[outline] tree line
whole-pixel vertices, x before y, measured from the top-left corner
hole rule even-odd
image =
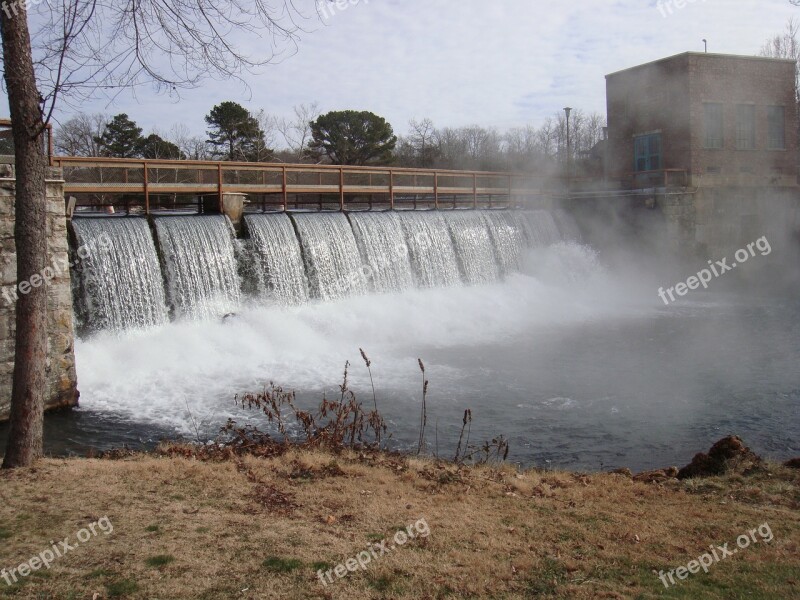
[[[350,165],[388,165],[443,169],[555,171],[567,163],[567,125],[565,115],[560,112],[545,120],[539,128],[529,125],[502,131],[477,125],[461,127],[438,127],[429,119],[412,119],[405,134],[397,137],[391,124],[372,112],[347,110],[321,113],[316,103],[296,106],[290,118],[271,117],[263,111],[253,112],[233,101],[225,101],[213,107],[205,117],[206,136],[191,135],[185,124],[175,124],[167,133],[156,131],[144,135],[141,127],[126,114],[109,115],[77,113],[55,131],[55,149],[61,155],[156,159],[211,160],[258,162],[324,163]],[[603,137],[604,117],[575,110],[571,114],[569,151],[573,165],[586,174],[602,173],[598,152],[593,152]]]

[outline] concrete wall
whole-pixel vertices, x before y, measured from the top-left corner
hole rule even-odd
[[[55,266],[56,275],[49,284],[49,319],[48,360],[40,367],[47,370],[49,388],[45,403],[48,409],[77,405],[78,396],[74,354],[73,315],[69,267],[69,254],[65,213],[62,175],[59,169],[50,169],[47,186],[49,257],[48,264]],[[11,291],[16,284],[16,261],[14,237],[14,221],[15,177],[13,165],[0,164],[0,283],[3,287],[0,291],[0,421],[8,418],[11,395],[14,359],[15,305]]]

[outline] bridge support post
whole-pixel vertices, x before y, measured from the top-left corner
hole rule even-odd
[[[394,203],[395,199],[394,192],[394,171],[390,169],[389,174],[389,194],[390,210],[394,210]]]
[[[339,208],[343,213],[345,206],[344,181],[344,169],[340,166],[339,173]]]

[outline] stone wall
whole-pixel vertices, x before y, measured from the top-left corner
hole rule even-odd
[[[599,193],[591,198],[577,197],[561,202],[561,206],[576,219],[586,242],[603,251],[615,251],[623,249],[644,255],[660,256],[667,260],[682,259],[693,265],[732,256],[734,252],[766,236],[775,251],[770,260],[790,264],[800,249],[800,186],[788,187],[709,187],[667,190],[651,190],[635,195],[618,192]]]
[[[49,169],[47,186],[49,257],[48,265],[54,266],[55,276],[49,284],[49,319],[48,360],[42,368],[47,370],[49,389],[45,402],[46,408],[50,409],[77,405],[78,396],[74,355],[73,314],[69,267],[69,254],[65,213],[62,172],[58,169]],[[14,236],[15,173],[13,165],[0,164],[0,286],[0,392],[0,421],[8,419],[11,395],[14,359],[15,307],[13,292],[16,282],[16,262]]]
[[[800,231],[800,188],[700,187],[690,192],[656,196],[656,203],[664,217],[668,239],[677,247],[699,257],[721,258],[765,236],[776,242],[788,241]]]

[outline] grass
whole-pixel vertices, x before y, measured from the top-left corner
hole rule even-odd
[[[148,558],[145,560],[145,564],[150,567],[159,568],[167,565],[175,561],[175,557],[171,555],[157,555]]]
[[[302,561],[295,559],[286,559],[273,556],[266,559],[262,562],[262,567],[271,572],[276,573],[288,573],[297,569],[303,566]]]
[[[0,599],[43,598],[217,599],[242,598],[507,598],[633,598],[764,599],[800,597],[800,472],[775,465],[755,473],[681,482],[642,483],[621,475],[517,470],[510,465],[473,467],[375,452],[331,452],[316,450],[291,450],[275,457],[201,461],[190,457],[137,455],[118,460],[76,459],[43,460],[34,470],[0,471],[0,522],[8,533],[0,544],[0,567],[16,566],[50,546],[48,541],[74,537],[80,529],[106,515],[114,525],[113,534],[93,537],[54,561],[46,577],[32,575],[9,587],[0,578]],[[666,590],[656,573],[686,565],[713,544],[734,543],[738,535],[767,522],[775,536],[771,543],[758,543]],[[330,569],[424,518],[431,535],[408,541],[356,571],[323,586],[316,573]],[[47,504],[35,501],[50,494]]]
[[[139,588],[138,584],[133,579],[123,579],[109,583],[106,587],[109,598],[116,598],[127,597],[138,592]]]

